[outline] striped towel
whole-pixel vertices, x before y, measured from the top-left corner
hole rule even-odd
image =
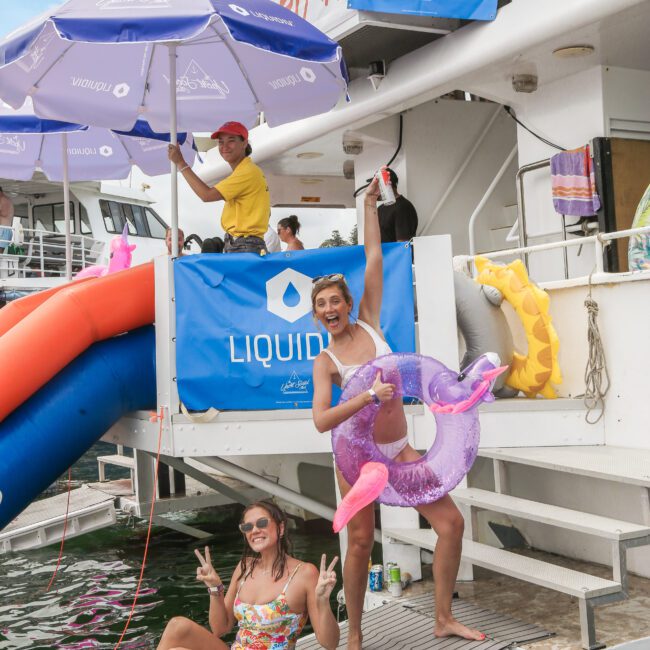
[[[574,216],[588,216],[595,215],[601,206],[601,202],[596,190],[594,170],[588,144],[577,149],[561,152],[550,158],[551,171],[553,204],[556,211],[560,214]]]

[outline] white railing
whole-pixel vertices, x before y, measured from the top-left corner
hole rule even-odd
[[[0,254],[0,278],[42,278],[65,277],[66,273],[65,238],[64,234],[43,230],[19,228],[11,228],[12,234],[11,242]],[[73,234],[71,238],[72,246],[72,267],[74,272],[103,261],[106,243],[85,235]],[[0,246],[4,247],[4,239]]]
[[[459,263],[465,263],[469,266],[477,256],[486,257],[490,259],[523,255],[527,256],[534,253],[577,246],[594,245],[595,261],[595,273],[604,274],[603,254],[606,247],[614,240],[645,234],[650,234],[650,226],[644,227],[597,234],[590,236],[577,238],[569,240],[516,248],[482,253],[474,255],[459,255],[454,258]]]

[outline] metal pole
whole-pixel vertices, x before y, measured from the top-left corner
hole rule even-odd
[[[543,168],[550,165],[550,159],[545,159],[525,165],[518,169],[516,176],[517,198],[518,218],[519,226],[518,230],[519,246],[521,248],[527,247],[528,241],[526,217],[524,191],[523,176],[528,172]],[[527,270],[528,268],[528,255],[524,254],[524,263]]]
[[[63,177],[64,206],[65,248],[65,270],[66,280],[69,281],[72,279],[72,258],[71,235],[70,220],[69,177],[67,137],[67,133],[62,133]]]
[[[274,482],[264,478],[250,471],[219,457],[203,457],[195,459],[232,477],[258,488],[321,517],[329,521],[333,521],[335,510],[330,507]],[[374,538],[377,542],[382,542],[381,532],[375,528]]]
[[[170,108],[170,142],[173,146],[177,144],[177,97],[176,82],[177,76],[176,43],[168,43],[169,57]],[[178,166],[171,161],[171,231],[172,257],[176,258],[179,254],[178,241]]]
[[[467,167],[472,160],[476,152],[484,140],[501,111],[501,105],[499,105],[465,159],[461,166],[458,170],[440,199],[426,223],[419,230],[419,234],[422,235],[436,218],[439,212],[458,182]]]
[[[517,145],[515,145],[504,162],[486,191],[484,195],[470,217],[469,224],[469,237],[470,255],[474,256],[476,252],[475,234],[474,230],[476,221],[478,216],[493,193],[497,185],[507,170],[517,153]]]

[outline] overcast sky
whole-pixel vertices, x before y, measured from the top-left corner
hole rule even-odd
[[[326,210],[315,208],[303,208],[296,211],[303,225],[300,236],[306,247],[315,247],[330,236],[332,230],[338,229],[346,239],[356,222],[355,210]],[[179,178],[179,221],[186,234],[194,232],[202,237],[213,236],[221,233],[219,218],[221,208],[214,204],[204,204],[193,195],[183,180]],[[61,4],[50,0],[0,0],[0,38],[22,25]],[[132,177],[121,183],[139,189],[144,182],[151,187],[146,191],[155,202],[154,208],[169,222],[170,216],[169,204],[170,194],[169,175],[152,178],[146,177],[135,168]],[[277,219],[287,216],[287,210],[273,210],[271,225],[275,226]]]

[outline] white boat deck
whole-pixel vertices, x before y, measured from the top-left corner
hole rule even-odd
[[[409,595],[394,600],[387,598],[389,602],[363,614],[362,627],[364,638],[363,644],[364,650],[442,650],[499,650],[535,640],[549,637],[554,634],[536,625],[524,623],[509,616],[500,614],[477,606],[462,600],[453,600],[452,611],[455,617],[466,625],[479,629],[487,635],[485,641],[469,641],[456,637],[436,639],[433,635],[433,598],[431,593],[426,593],[416,596]],[[298,650],[309,650],[321,648],[314,636],[310,635],[300,640],[297,645]],[[342,622],[341,627],[341,638],[339,647],[344,647],[347,640],[347,622]]]
[[[60,541],[63,535],[66,517],[66,507],[68,499],[68,492],[35,501],[3,529],[0,533],[0,552],[18,551],[43,547]],[[113,496],[84,485],[69,492],[69,503],[65,538],[71,538],[112,525],[116,522],[116,514]]]

